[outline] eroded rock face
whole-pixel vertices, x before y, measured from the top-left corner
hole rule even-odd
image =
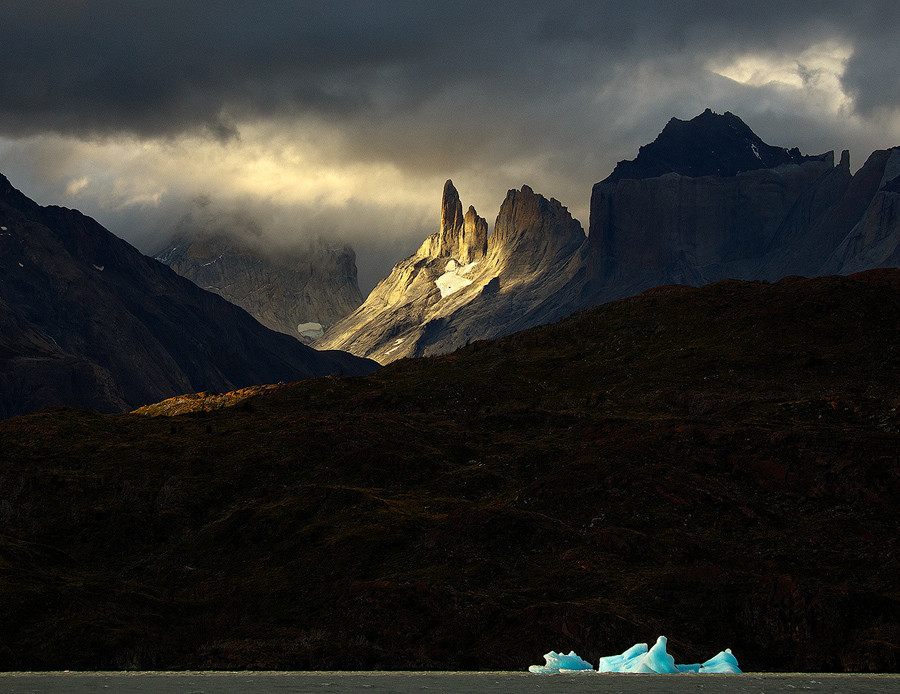
[[[836,205],[849,210],[843,223],[856,222],[822,267],[822,274],[849,274],[871,268],[900,266],[900,146],[887,150],[875,151],[854,178],[855,183],[859,178],[860,184]]]
[[[281,250],[276,253],[265,253],[220,233],[198,234],[184,234],[165,249],[156,254],[156,258],[202,288],[215,293],[246,310],[265,326],[309,342],[310,335],[321,336],[322,331],[353,311],[362,303],[363,298],[358,286],[354,250],[347,246],[329,246],[320,242],[310,247]]]
[[[259,324],[248,313],[174,273],[170,268],[144,255],[80,212],[58,207],[41,207],[16,190],[0,175],[0,417],[26,413],[42,407],[64,405],[116,412],[187,392],[233,390],[238,387],[337,373],[366,373],[376,365],[346,354],[323,354]]]
[[[493,235],[488,239],[488,225],[471,206],[464,216],[458,193],[450,180],[446,182],[442,196],[440,230],[426,239],[416,254],[397,264],[388,278],[379,283],[361,307],[326,333],[316,346],[331,349],[342,349],[386,363],[398,358],[448,352],[475,339],[499,336],[560,317],[574,310],[575,299],[563,290],[580,268],[579,251],[585,240],[582,227],[557,200],[543,198],[527,186],[509,192],[497,218]]]
[[[519,273],[532,272],[543,266],[548,266],[567,259],[574,254],[586,239],[581,225],[558,200],[543,198],[526,185],[519,190],[510,190],[500,209],[488,247],[489,260],[496,263],[503,262],[514,264]]]
[[[727,278],[777,280],[785,276],[849,273],[898,263],[900,234],[894,213],[891,183],[900,172],[900,155],[892,155],[893,150],[876,152],[855,176],[850,173],[849,153],[844,151],[836,167],[832,153],[814,156],[765,144],[734,114],[717,115],[708,110],[690,121],[671,120],[655,142],[641,148],[636,160],[620,162],[608,178],[595,185],[592,192],[590,238],[586,262],[589,279],[585,295],[588,304],[631,295],[650,287],[669,283],[699,285]]]

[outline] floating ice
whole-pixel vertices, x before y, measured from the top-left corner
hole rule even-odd
[[[730,649],[726,649],[701,665],[699,671],[701,673],[741,673],[736,659]]]
[[[639,643],[631,647],[620,655],[603,657],[600,658],[598,672],[617,672],[630,671],[629,666],[632,662],[639,659],[648,652],[648,646],[644,643]]]
[[[666,648],[667,638],[661,635],[652,648],[642,656],[624,663],[625,667],[624,672],[667,674],[673,674],[679,672],[675,664],[673,657],[667,653]],[[646,648],[646,644],[639,644],[639,646]]]
[[[680,673],[699,673],[702,664],[685,664],[683,665],[676,665],[676,667]]]
[[[540,674],[549,674],[579,672],[588,672],[593,671],[592,665],[579,657],[572,651],[567,655],[552,651],[544,655],[545,665],[541,666],[537,665],[533,665],[529,667],[529,672]]]
[[[619,655],[600,657],[597,673],[631,673],[664,674],[689,673],[709,674],[728,673],[741,673],[736,658],[728,648],[702,664],[676,665],[673,657],[666,652],[667,638],[661,635],[651,649],[646,643],[636,644]],[[545,662],[543,666],[535,665],[528,667],[531,673],[546,674],[581,672],[594,672],[591,665],[571,651],[567,656],[552,651],[544,656]]]

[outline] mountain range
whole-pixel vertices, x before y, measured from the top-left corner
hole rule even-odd
[[[561,203],[524,186],[509,191],[491,228],[448,181],[443,189],[440,228],[319,341],[390,363],[386,366],[343,352],[317,352],[149,258],[77,211],[37,205],[0,177],[0,416],[0,669],[524,669],[549,650],[574,650],[590,661],[666,633],[672,655],[688,663],[730,646],[746,670],[900,671],[900,458],[900,269],[867,269],[897,261],[900,148],[875,152],[854,175],[847,154],[813,156],[765,144],[734,115],[706,112],[689,121],[671,120],[657,139],[593,187],[589,235]],[[221,240],[192,240],[182,254],[216,265]],[[248,255],[246,293],[270,275]]]
[[[200,391],[228,391],[245,386],[340,373],[361,375],[377,367],[374,363],[344,353],[316,351],[287,336],[265,328],[243,310],[190,282],[159,262],[144,255],[79,211],[53,206],[41,207],[13,187],[5,177],[0,176],[0,416],[10,416],[53,405],[83,407],[105,412],[120,412],[178,394]]]
[[[561,291],[571,280],[572,259],[586,240],[583,228],[556,199],[546,199],[527,186],[509,192],[496,219],[493,233],[488,237],[488,223],[470,206],[464,215],[456,187],[448,180],[443,191],[440,230],[427,238],[417,252],[394,267],[389,277],[381,281],[357,310],[331,328],[315,345],[323,348],[344,350],[385,363],[403,357],[443,353],[473,340],[504,335],[532,325],[549,322],[576,308],[575,302],[565,303]]]
[[[707,111],[688,121],[671,119],[657,138],[592,188],[589,235],[561,203],[526,186],[509,191],[492,226],[470,206],[466,211],[451,180],[443,189],[439,227],[413,255],[397,264],[361,305],[352,248],[322,246],[295,253],[267,254],[223,228],[186,229],[158,256],[182,274],[252,312],[265,325],[326,350],[343,350],[384,364],[399,358],[446,353],[476,340],[496,337],[557,320],[578,310],[665,284],[701,285],[726,278],[774,280],[791,275],[843,274],[900,263],[900,148],[875,151],[854,175],[846,151],[835,165],[833,153],[811,156],[765,143],[734,114]],[[242,311],[179,279],[77,211],[36,205],[3,178],[0,193],[0,261],[4,262],[0,288],[0,415],[6,416],[50,405],[72,405],[116,412],[187,392],[218,391],[335,372],[362,373],[375,365],[335,353],[321,354],[263,330]]]
[[[654,142],[642,147],[634,160],[620,162],[608,177],[592,188],[588,236],[558,201],[541,196],[527,186],[509,191],[489,236],[486,223],[471,206],[464,216],[456,188],[448,180],[443,192],[440,230],[427,239],[413,256],[399,262],[356,311],[332,327],[315,345],[342,349],[386,363],[401,357],[446,353],[477,339],[494,337],[562,318],[576,310],[639,293],[647,288],[674,283],[697,286],[727,278],[773,281],[791,275],[843,274],[900,264],[900,220],[896,207],[900,194],[900,148],[875,151],[856,174],[851,174],[849,152],[843,152],[837,165],[832,152],[814,156],[766,144],[735,114],[707,111],[688,121],[672,118]]]

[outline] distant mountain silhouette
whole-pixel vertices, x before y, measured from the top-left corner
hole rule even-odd
[[[729,112],[719,115],[708,109],[688,122],[673,117],[653,143],[640,147],[638,157],[634,160],[618,162],[609,180],[654,178],[670,173],[693,177],[708,176],[733,176],[741,172],[813,161],[823,158],[803,156],[796,148],[790,150],[766,144],[738,117]]]
[[[304,248],[278,249],[265,252],[229,235],[227,230],[190,229],[180,234],[165,248],[155,254],[156,258],[201,287],[217,294],[246,310],[265,326],[307,342],[358,307],[364,301],[357,282],[357,270],[354,250],[348,246],[330,246],[320,243]]]

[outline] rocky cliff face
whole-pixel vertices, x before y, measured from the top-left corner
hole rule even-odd
[[[529,186],[523,186],[521,190],[511,190],[504,201],[497,217],[493,233],[488,243],[488,264],[513,268],[519,274],[535,272],[567,260],[578,250],[585,240],[585,234],[580,222],[572,218],[566,207],[554,198],[548,199],[536,194]]]
[[[591,260],[600,284],[610,288],[616,285],[642,288],[667,283],[700,284],[728,277],[763,278],[767,256],[779,239],[784,240],[783,226],[804,196],[816,215],[822,215],[817,196],[810,194],[835,167],[832,154],[811,157],[765,144],[733,114],[717,115],[708,111],[689,122],[673,119],[655,142],[641,149],[635,161],[621,162],[609,177],[593,187],[591,205]],[[787,274],[804,274],[803,259],[798,258]]]
[[[326,333],[316,346],[331,349],[341,349],[385,363],[401,357],[440,353],[460,347],[471,340],[502,335],[565,315],[575,307],[575,297],[561,294],[548,302],[578,271],[577,254],[586,237],[581,226],[558,201],[544,198],[527,186],[509,192],[498,214],[493,235],[488,238],[488,225],[471,206],[465,216],[456,188],[447,180],[442,197],[440,230],[427,239],[416,253],[395,266],[389,277],[379,283],[361,307]]]
[[[204,390],[223,391],[253,384],[287,381],[337,372],[364,373],[375,365],[343,353],[322,354],[258,324],[247,312],[200,288],[137,250],[79,212],[59,207],[41,207],[17,191],[0,175],[0,416],[9,416],[53,405],[85,407],[109,412],[128,409],[174,395]]]
[[[346,246],[331,247],[321,243],[308,248],[283,250],[277,253],[263,253],[222,233],[184,233],[168,247],[156,254],[156,258],[202,288],[215,293],[246,310],[265,326],[309,342],[322,335],[322,331],[353,311],[362,303],[363,298],[358,286],[354,250]]]
[[[586,262],[589,279],[589,304],[633,294],[649,287],[673,283],[699,285],[727,278],[776,280],[784,276],[847,273],[895,264],[900,232],[892,213],[891,181],[899,174],[900,154],[891,161],[891,151],[876,152],[855,176],[850,173],[849,153],[845,151],[835,167],[833,153],[811,156],[765,144],[734,114],[717,115],[708,110],[690,121],[671,120],[655,142],[641,148],[637,159],[620,163],[609,177],[592,188],[590,239]]]
[[[859,182],[835,206],[846,212],[841,216],[842,227],[851,226],[850,230],[822,267],[822,274],[848,274],[871,268],[900,266],[900,147],[874,152],[854,178],[854,183]]]

